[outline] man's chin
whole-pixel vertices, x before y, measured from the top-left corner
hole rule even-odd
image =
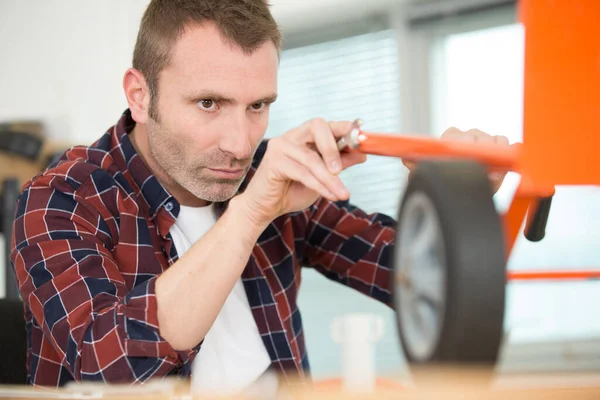
[[[210,189],[205,187],[193,192],[198,198],[211,202],[224,202],[229,200],[235,196],[238,192],[243,180],[226,180],[221,179],[211,182]]]

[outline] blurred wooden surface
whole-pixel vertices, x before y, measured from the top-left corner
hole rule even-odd
[[[401,380],[379,378],[376,390],[371,393],[352,393],[344,391],[338,380],[319,381],[314,384],[281,385],[278,395],[273,397],[265,395],[252,396],[249,390],[238,396],[191,396],[188,381],[156,381],[136,387],[114,385],[108,386],[93,384],[76,385],[63,389],[33,389],[28,387],[0,386],[0,398],[43,399],[71,399],[102,398],[114,400],[126,399],[147,400],[194,399],[269,400],[338,400],[345,399],[364,400],[387,399],[575,399],[600,399],[600,371],[574,373],[496,374],[485,369],[425,368],[418,370],[412,368],[412,378]]]
[[[58,152],[61,153],[70,146],[66,143],[62,143],[49,141],[45,141],[39,156],[37,160],[31,160],[16,154],[11,154],[4,151],[0,151],[0,182],[10,178],[19,178],[19,186],[23,185],[31,178],[40,173],[47,167],[49,159]]]

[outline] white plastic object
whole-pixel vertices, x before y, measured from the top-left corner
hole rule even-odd
[[[192,398],[236,398],[240,396],[247,400],[258,399],[265,400],[274,398],[277,396],[279,388],[279,379],[276,372],[269,370],[266,371],[253,382],[246,384],[238,382],[227,382],[227,380],[217,375],[209,376],[208,378],[197,373],[199,369],[198,364],[199,358],[196,358],[192,365],[192,374],[190,382],[190,386]]]
[[[370,392],[374,391],[376,383],[375,349],[375,344],[383,335],[383,320],[380,316],[373,314],[352,313],[334,319],[331,325],[331,334],[334,341],[341,345],[342,379],[344,390],[352,392]]]

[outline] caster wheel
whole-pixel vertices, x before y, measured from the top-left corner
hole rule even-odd
[[[452,363],[496,363],[503,335],[506,279],[506,260],[503,230],[493,200],[493,195],[485,169],[474,162],[435,161],[420,163],[410,179],[399,210],[397,235],[394,249],[393,296],[401,345],[409,363],[447,362]]]

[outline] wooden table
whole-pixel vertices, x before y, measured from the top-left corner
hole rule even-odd
[[[337,379],[317,382],[311,385],[301,383],[282,385],[279,395],[273,397],[261,396],[261,400],[339,400],[343,399],[364,400],[397,399],[587,399],[600,400],[600,371],[569,373],[496,374],[492,371],[474,368],[470,369],[450,367],[424,367],[420,370],[412,367],[410,379],[399,379],[379,378],[376,390],[370,393],[351,393],[344,390]],[[100,399],[119,400],[123,399],[148,400],[202,399],[259,400],[246,394],[224,397],[206,397],[192,396],[188,381],[161,380],[134,387],[115,385],[106,386],[98,385],[75,385],[62,389],[37,389],[19,386],[0,386],[0,398],[39,399]]]

